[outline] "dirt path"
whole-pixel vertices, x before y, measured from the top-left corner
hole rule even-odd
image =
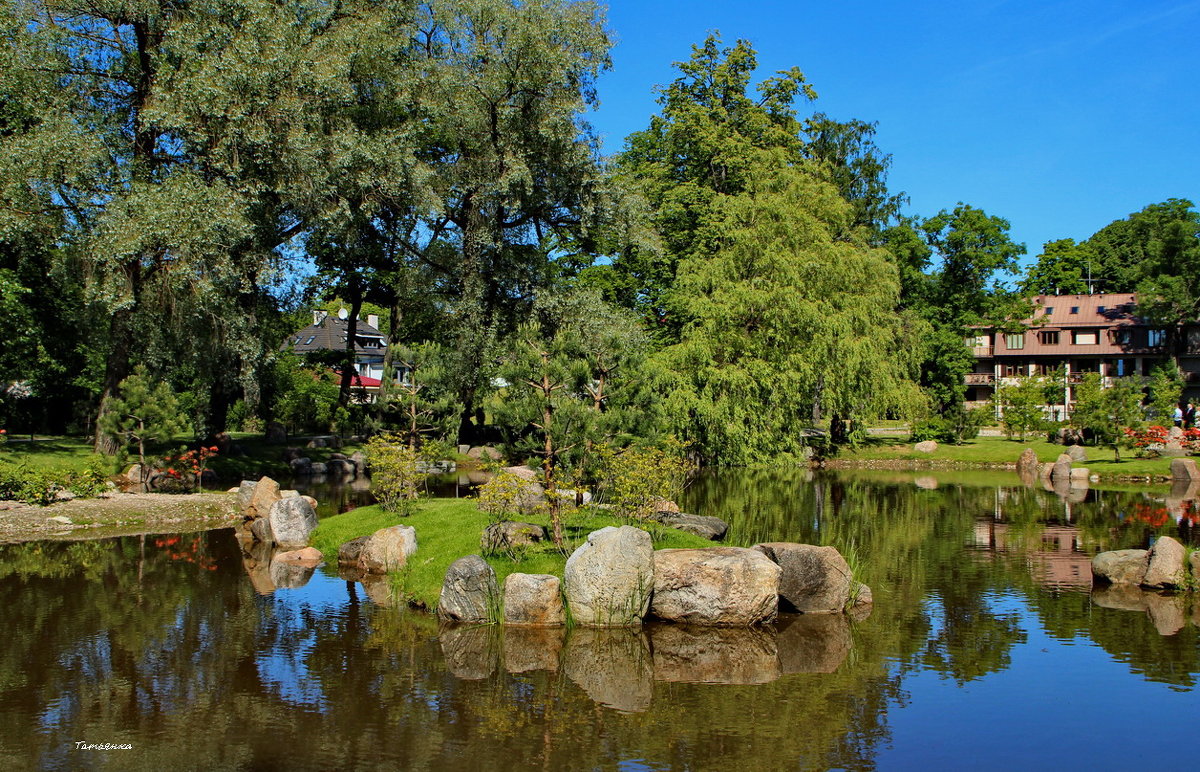
[[[114,493],[97,498],[66,501],[42,507],[9,501],[0,501],[0,544],[45,539],[86,539],[108,536],[200,530],[234,525],[242,520],[236,509],[236,495],[231,493],[176,494],[143,493]]]

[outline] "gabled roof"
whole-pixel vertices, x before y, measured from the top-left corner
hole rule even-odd
[[[281,346],[281,350],[289,349],[299,353],[319,351],[345,351],[348,332],[348,320],[344,320],[328,314],[319,324],[312,324],[288,336]],[[384,345],[384,335],[377,329],[359,319],[356,326],[355,353],[360,354],[379,353]],[[376,343],[375,347],[369,347],[364,343]]]
[[[1095,327],[1121,327],[1147,324],[1134,315],[1137,299],[1135,293],[1106,293],[1100,294],[1066,295],[1039,295],[1033,300],[1037,306],[1031,323],[1048,328]]]

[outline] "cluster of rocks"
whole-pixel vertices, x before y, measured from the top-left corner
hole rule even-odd
[[[588,627],[635,627],[650,619],[704,626],[745,627],[773,622],[780,610],[819,614],[869,613],[871,589],[852,580],[850,568],[834,548],[790,543],[759,544],[752,548],[722,547],[654,550],[650,534],[636,527],[607,527],[594,532],[568,559],[562,580],[552,575],[510,574],[501,592],[493,569],[476,554],[456,560],[447,571],[438,607],[438,616],[446,622],[483,623],[500,620],[509,625],[557,626],[565,623],[567,610],[576,625]]]
[[[148,465],[132,464],[117,480],[120,487],[127,489],[134,487],[151,491],[175,491],[181,486],[191,486],[196,484],[209,485],[217,483],[219,478],[212,469],[203,469],[198,480],[190,473],[177,472],[177,474],[170,474],[167,468]]]
[[[771,626],[741,627],[701,627],[655,623],[639,627],[615,628],[451,625],[441,628],[438,638],[449,671],[457,678],[470,680],[487,679],[500,670],[515,674],[543,671],[563,674],[597,704],[627,712],[648,710],[654,700],[654,684],[679,682],[736,685],[769,683],[791,674],[835,672],[846,660],[852,647],[851,621],[843,614],[792,615]]]
[[[293,490],[281,490],[278,483],[269,477],[262,477],[259,481],[243,481],[236,490],[238,507],[243,517],[242,533],[255,541],[284,550],[302,549],[307,547],[310,534],[317,527],[316,500]]]
[[[1200,584],[1200,552],[1195,552],[1188,558],[1186,549],[1181,543],[1169,536],[1162,536],[1157,539],[1150,550],[1131,549],[1103,552],[1095,556],[1092,561],[1093,577],[1111,584],[1137,587],[1156,590],[1193,590]]]
[[[1086,450],[1082,446],[1072,445],[1053,462],[1040,463],[1033,448],[1027,448],[1021,455],[1017,463],[1017,472],[1024,484],[1031,486],[1040,481],[1044,489],[1055,493],[1071,501],[1079,502],[1085,499],[1093,476],[1088,468],[1075,465],[1087,462]]]
[[[284,451],[283,458],[290,468],[293,475],[297,477],[332,477],[339,480],[348,481],[367,477],[366,455],[359,451],[349,456],[335,451],[326,462],[315,462],[310,458],[303,455],[303,450],[299,448],[289,448]]]

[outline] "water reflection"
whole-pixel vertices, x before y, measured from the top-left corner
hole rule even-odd
[[[945,766],[1044,765],[1039,749],[1062,748],[1076,765],[1114,766],[1149,762],[1181,767],[1190,761],[1168,722],[1144,722],[1136,744],[1087,720],[1063,729],[1061,699],[1028,699],[1034,690],[1099,704],[1117,690],[1130,699],[1122,706],[1143,715],[1187,716],[1200,711],[1197,605],[1188,596],[1092,589],[1081,579],[1086,560],[1097,551],[1141,546],[1166,533],[1194,545],[1195,492],[1167,488],[1089,489],[1079,502],[1019,484],[1014,475],[932,475],[918,486],[912,473],[816,475],[752,472],[707,477],[689,492],[684,508],[730,521],[732,542],[801,541],[855,549],[863,579],[875,589],[875,614],[859,624],[840,616],[790,616],[763,630],[700,630],[656,624],[643,630],[549,630],[490,627],[445,628],[396,602],[388,580],[348,581],[328,565],[299,580],[272,571],[271,555],[245,548],[232,531],[0,546],[0,594],[8,634],[0,658],[0,749],[20,765],[45,768],[106,767],[260,768],[287,765],[300,769],[394,766],[419,769],[612,768],[633,758],[650,768],[737,768],[753,763],[792,768],[905,767],[903,749],[941,744],[956,716],[1005,716],[1005,721],[963,723],[964,755],[945,757]],[[134,744],[126,756],[79,756],[71,747],[77,739]],[[972,752],[988,741],[1005,745],[1000,756]]]

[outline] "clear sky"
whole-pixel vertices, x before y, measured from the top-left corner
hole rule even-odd
[[[612,68],[600,81],[601,108],[588,117],[604,139],[605,153],[619,152],[628,133],[644,128],[657,108],[654,87],[674,80],[673,62],[684,60],[709,31],[718,31],[726,44],[747,38],[758,52],[761,77],[798,65],[820,96],[814,105],[798,105],[801,116],[818,109],[839,120],[854,118],[878,122],[876,145],[894,157],[889,186],[910,195],[909,213],[928,216],[962,201],[1010,220],[1014,239],[1025,243],[1031,260],[1048,240],[1069,237],[1081,240],[1115,219],[1169,197],[1200,199],[1200,0],[908,0],[770,0],[610,0],[608,20],[616,41]]]

